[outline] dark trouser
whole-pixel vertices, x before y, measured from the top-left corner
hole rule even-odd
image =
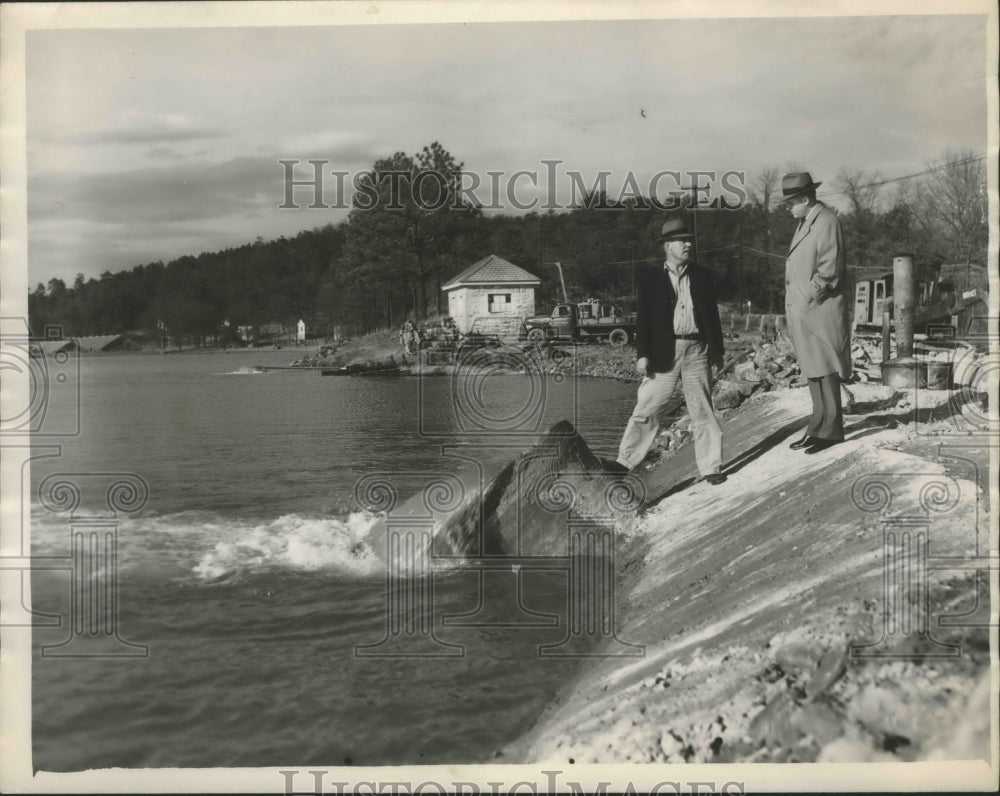
[[[813,412],[806,432],[808,436],[823,439],[840,441],[844,439],[843,416],[840,389],[840,377],[836,372],[819,378],[809,378],[808,382],[813,406]]]

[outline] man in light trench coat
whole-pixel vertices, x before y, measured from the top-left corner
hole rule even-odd
[[[840,393],[841,379],[848,379],[852,373],[848,285],[841,225],[835,213],[816,198],[816,189],[821,183],[813,181],[808,171],[786,174],[782,180],[783,201],[799,224],[792,239],[785,272],[787,326],[802,374],[808,381],[813,407],[812,415],[804,436],[791,444],[791,448],[813,455],[844,440],[843,415]]]

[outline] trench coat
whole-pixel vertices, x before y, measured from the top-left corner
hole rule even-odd
[[[822,203],[818,203],[800,225],[792,239],[785,269],[786,299],[785,305],[788,330],[803,377],[818,378],[835,373],[845,380],[852,372],[849,313],[851,306],[841,225],[834,212]]]

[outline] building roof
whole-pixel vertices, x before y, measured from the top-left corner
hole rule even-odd
[[[52,355],[64,351],[74,351],[78,348],[75,340],[69,340],[38,340],[30,342],[32,347],[36,347],[38,351],[47,355]]]
[[[498,284],[518,284],[526,286],[536,286],[540,284],[540,279],[517,266],[495,255],[489,255],[470,266],[448,282],[441,289],[445,291],[465,286],[484,286]]]
[[[894,269],[881,266],[849,266],[849,273],[854,282],[885,278],[892,282],[894,276]],[[915,269],[915,278],[919,282],[937,281],[939,270],[931,266],[924,266],[918,265]]]
[[[848,272],[852,280],[856,282],[886,278],[891,280],[894,272],[891,268],[864,266],[850,266]]]
[[[106,350],[115,346],[120,346],[132,348],[139,348],[136,344],[123,335],[87,336],[77,338],[77,343],[82,350],[97,351]]]

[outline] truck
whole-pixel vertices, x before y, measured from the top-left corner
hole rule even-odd
[[[627,314],[616,307],[593,298],[575,304],[567,302],[556,305],[549,315],[525,318],[523,334],[529,342],[560,341],[593,342],[607,342],[616,347],[622,347],[634,341],[636,328],[634,314]]]

